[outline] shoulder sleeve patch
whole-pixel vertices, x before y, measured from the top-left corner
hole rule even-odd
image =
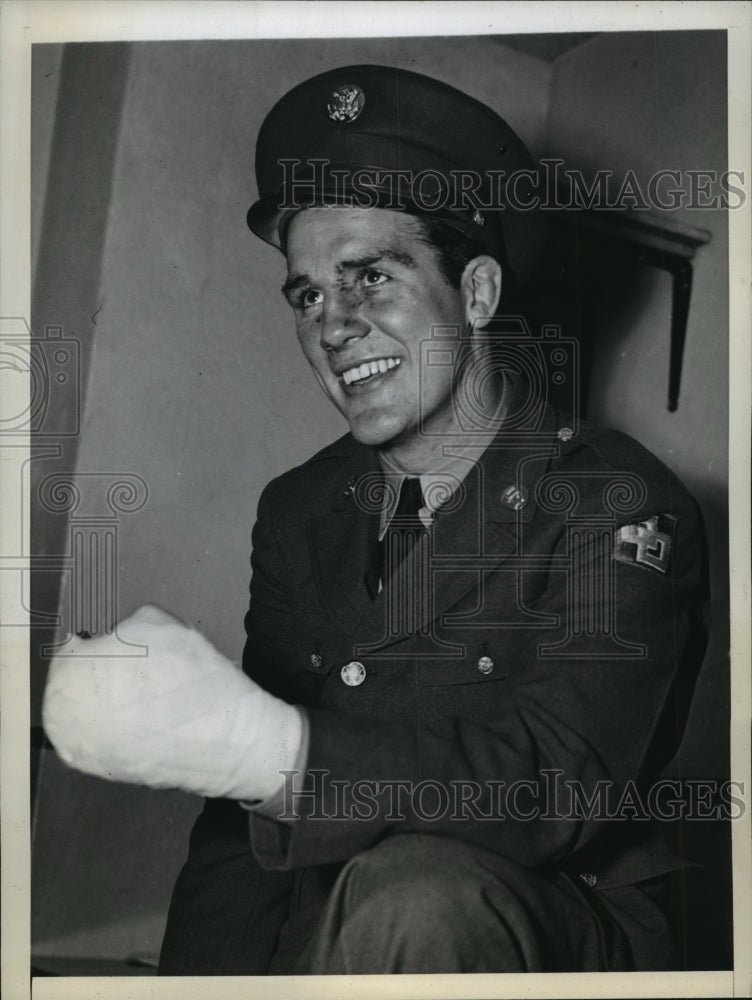
[[[613,560],[666,574],[669,568],[673,539],[673,531],[676,520],[672,515],[654,515],[646,520],[623,526],[616,530],[614,537]]]

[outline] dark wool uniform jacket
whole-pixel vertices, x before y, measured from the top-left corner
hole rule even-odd
[[[389,605],[386,593],[373,597],[364,582],[372,566],[379,524],[378,505],[363,502],[379,466],[375,453],[347,435],[265,488],[253,534],[252,577],[244,670],[267,690],[306,709],[311,726],[306,775],[296,779],[286,807],[298,817],[281,822],[225,802],[209,802],[192,835],[190,856],[174,893],[162,960],[162,972],[266,973],[289,913],[319,906],[343,862],[384,838],[404,831],[449,836],[501,854],[523,866],[564,871],[602,889],[644,881],[681,865],[664,848],[645,809],[650,787],[676,752],[706,642],[707,601],[704,534],[697,506],[675,476],[648,451],[623,434],[573,422],[546,405],[530,405],[522,382],[512,388],[512,427],[507,421],[489,447],[479,441],[477,464],[421,542],[430,580],[417,622]],[[357,685],[345,684],[340,670],[352,662],[362,664],[366,677]],[[421,801],[395,794],[396,782],[425,783]]]

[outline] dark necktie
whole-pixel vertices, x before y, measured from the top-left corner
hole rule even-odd
[[[419,511],[425,505],[419,477],[406,477],[402,482],[397,505],[381,544],[381,580],[385,583],[412,550],[417,540],[426,530],[419,516]]]

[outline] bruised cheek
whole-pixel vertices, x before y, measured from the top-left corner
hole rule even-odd
[[[372,325],[399,340],[403,339],[402,335],[405,330],[409,330],[412,326],[411,319],[416,309],[416,299],[406,290],[390,290],[380,289],[370,294],[366,293],[362,295],[362,303],[360,307],[361,315],[368,318]]]
[[[338,290],[346,308],[351,312],[360,309],[367,301],[368,295],[360,285],[343,279],[340,279],[337,283]]]

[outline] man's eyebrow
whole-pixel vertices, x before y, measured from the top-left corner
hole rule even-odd
[[[336,265],[337,273],[371,267],[383,261],[398,264],[406,268],[416,268],[415,259],[409,254],[386,248],[375,248],[371,250],[366,250],[360,257],[343,260]],[[282,294],[288,299],[293,292],[299,288],[314,284],[313,280],[308,273],[292,273],[281,287]]]
[[[404,253],[388,248],[376,248],[372,250],[367,250],[359,257],[341,261],[337,266],[337,270],[351,270],[369,267],[383,261],[399,264],[407,268],[414,268],[416,264],[414,259],[410,254]]]
[[[300,287],[312,284],[312,280],[309,274],[304,273],[300,274],[290,274],[287,279],[281,287],[281,291],[284,296],[289,299],[291,293]]]

